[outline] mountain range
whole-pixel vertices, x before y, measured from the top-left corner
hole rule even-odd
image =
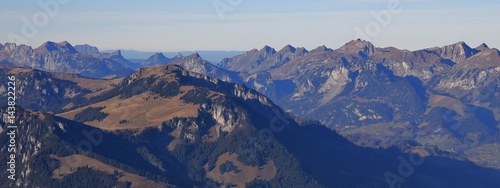
[[[130,74],[134,71],[121,62],[117,61],[112,58],[92,55],[93,54],[80,53],[70,44],[66,41],[58,43],[51,42],[49,41],[34,49],[32,47],[24,45],[17,45],[13,43],[0,44],[0,64],[12,65],[26,67],[43,70],[57,72],[61,72],[78,73],[84,76],[98,78],[105,77],[107,78],[122,77]],[[117,56],[121,56],[118,52]],[[122,57],[117,57],[121,59]]]
[[[500,110],[497,98],[499,94],[500,54],[498,50],[483,44],[473,49],[463,42],[441,47],[436,47],[414,51],[402,50],[393,47],[379,48],[367,41],[353,40],[336,50],[321,46],[309,52],[302,48],[296,48],[289,45],[278,51],[268,46],[258,50],[254,49],[243,54],[221,61],[217,71],[207,72],[199,68],[191,69],[192,65],[201,65],[186,60],[182,66],[189,70],[224,80],[243,84],[264,94],[288,112],[303,119],[318,120],[361,146],[380,147],[388,147],[401,141],[412,140],[424,145],[436,145],[442,150],[459,153],[480,164],[490,167],[500,169],[499,130]],[[228,80],[227,71],[239,76]]]
[[[25,45],[7,44],[0,46],[0,81],[8,83],[7,75],[16,77],[16,123],[18,129],[17,180],[10,181],[6,170],[1,177],[6,186],[29,187],[66,187],[79,184],[83,187],[500,187],[499,110],[500,52],[483,44],[473,49],[463,42],[445,46],[412,51],[392,47],[379,48],[367,41],[354,40],[335,50],[322,46],[310,51],[288,45],[278,51],[268,46],[225,59],[215,66],[197,53],[169,58],[159,53],[140,63],[132,62],[122,56],[121,51],[105,53],[90,45],[71,45],[66,42],[57,43],[49,42],[35,49]],[[1,108],[2,117],[0,133],[1,151],[6,152],[9,140],[7,134],[6,108]],[[2,160],[8,161],[8,155],[1,155]],[[6,86],[2,85],[0,91],[7,91]],[[7,168],[6,163],[0,163],[0,167]]]
[[[89,181],[85,186],[92,186],[92,181],[100,186],[116,187],[218,187],[222,186],[257,187],[385,187],[389,186],[426,187],[495,187],[499,185],[500,172],[484,168],[432,147],[406,143],[387,149],[373,149],[357,146],[326,127],[313,121],[302,121],[289,115],[265,96],[241,84],[233,84],[185,70],[178,65],[162,65],[141,69],[126,77],[115,81],[109,80],[82,78],[73,74],[61,73],[56,74],[30,69],[5,66],[1,69],[4,74],[13,75],[23,80],[19,88],[40,88],[40,82],[27,80],[45,80],[49,82],[70,84],[64,87],[82,91],[71,96],[46,95],[51,86],[19,94],[18,100],[28,100],[32,94],[47,98],[59,96],[60,103],[42,111],[55,111],[53,114],[19,107],[16,112],[19,136],[20,153],[28,158],[18,163],[18,171],[23,173],[15,183],[6,179],[8,172],[3,172],[2,181],[22,187],[62,187]],[[1,134],[0,139],[4,144],[7,140],[6,134]],[[1,122],[2,130],[6,130],[7,123]],[[21,106],[36,108],[35,104]],[[410,153],[403,153],[404,149],[410,149]],[[6,155],[1,155],[2,159],[7,160]],[[28,76],[37,73],[41,76]]]
[[[210,51],[206,50],[190,51],[168,52],[146,52],[134,50],[121,50],[123,54],[124,57],[130,60],[136,60],[141,62],[157,53],[161,53],[168,57],[175,57],[179,55],[179,54],[183,54],[187,55],[189,54],[198,53],[201,55],[208,61],[216,64],[225,58],[230,57],[244,53],[244,51]],[[118,50],[103,50],[102,52],[106,53],[110,53]]]

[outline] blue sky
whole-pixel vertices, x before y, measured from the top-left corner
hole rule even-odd
[[[49,16],[45,25],[35,26],[38,31],[32,36],[23,35],[24,18],[33,23],[33,16],[46,14],[39,2],[56,2],[56,0],[22,1],[0,1],[0,43],[9,42],[13,35],[24,37],[22,42],[36,47],[46,41],[68,41],[73,44],[87,43],[103,49],[133,49],[143,51],[223,50],[248,50],[268,45],[279,49],[288,44],[309,49],[322,45],[335,48],[355,38],[362,37],[381,47],[391,46],[413,50],[450,44],[463,41],[474,47],[484,42],[491,47],[500,47],[500,0],[469,1],[461,0],[314,0],[307,1],[289,0],[217,0],[199,1],[191,0],[143,1],[109,0],[105,1],[89,0],[85,1],[67,0],[67,3],[59,5],[59,10],[53,17]],[[378,16],[382,12],[388,13],[388,4],[397,2],[402,10],[398,14],[389,12],[390,21],[383,23],[373,15],[374,11]],[[214,5],[219,5],[229,9],[220,15]],[[361,31],[364,35],[356,34],[357,30]]]

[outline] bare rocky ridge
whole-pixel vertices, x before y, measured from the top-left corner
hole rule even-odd
[[[479,51],[486,50],[484,49],[489,49],[488,45],[487,45],[484,43],[480,44],[478,47],[474,48]]]
[[[78,51],[70,44],[66,41],[60,42],[61,43],[56,43],[49,41],[40,46],[40,47],[34,49],[34,50],[36,53],[44,55],[55,51],[58,52],[60,52],[74,54],[78,53]]]
[[[470,47],[464,42],[458,42],[458,43],[451,45],[446,46],[439,48],[440,47],[432,48],[428,49],[443,58],[448,59],[454,62],[459,63],[464,60],[472,56],[478,52],[477,50]]]
[[[124,62],[119,62],[110,57],[102,58],[101,55],[84,54],[78,53],[78,51],[66,41],[58,43],[48,41],[39,47],[34,49],[25,45],[18,45],[11,43],[6,43],[0,50],[0,63],[5,64],[57,72],[78,73],[85,76],[98,78],[105,77],[113,78],[114,77],[122,77],[132,73],[134,71],[126,65],[124,65]]]
[[[350,54],[363,56],[365,57],[374,55],[376,53],[375,50],[375,46],[371,43],[367,41],[363,41],[359,39],[358,40],[354,40],[344,45],[335,51],[346,54]]]
[[[264,46],[261,50],[254,49],[245,53],[246,54],[239,55],[232,58],[228,58],[221,61],[221,62],[218,66],[225,69],[233,71],[243,72],[247,72],[258,66],[266,59],[277,52],[272,48],[268,46]]]

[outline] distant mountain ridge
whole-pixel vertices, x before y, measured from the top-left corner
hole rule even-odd
[[[168,52],[161,52],[165,56],[169,58],[172,58],[178,56],[179,54],[186,55],[196,53],[198,53],[208,61],[212,63],[216,64],[222,60],[222,59],[235,56],[244,53],[244,51],[216,51],[200,50],[198,51],[190,51]],[[134,50],[121,50],[124,56],[128,59],[141,59],[145,60],[159,52],[145,52]],[[103,50],[103,52],[108,53],[112,52],[117,50]]]
[[[59,72],[78,73],[85,76],[92,77],[106,77],[110,78],[117,77],[122,77],[132,73],[133,69],[127,66],[124,58],[119,53],[112,57],[102,57],[102,54],[96,54],[80,53],[69,43],[65,41],[63,42],[57,43],[49,41],[34,49],[32,47],[24,45],[17,45],[10,42],[0,46],[0,63],[10,65],[39,69],[43,70]]]
[[[166,64],[176,59],[182,58],[183,56],[183,55],[179,53],[178,55],[172,58],[167,58],[167,57],[162,54],[164,53],[159,52],[153,55],[143,62],[141,64],[142,67],[154,66],[159,65]]]
[[[102,54],[100,55],[104,55],[106,58],[114,60],[128,67],[133,70],[136,70],[141,67],[141,66],[132,62],[127,59],[125,59],[122,55],[121,49],[116,51],[109,54]]]
[[[276,67],[278,67],[286,63],[299,57],[303,56],[309,52],[304,48],[296,48],[290,45],[288,45],[279,51],[277,51],[273,48],[266,46],[260,50],[255,49],[245,53],[246,54],[239,55],[232,58],[227,58],[221,61],[218,65],[219,67],[230,70],[235,71],[250,73],[254,73],[259,71],[266,70]]]

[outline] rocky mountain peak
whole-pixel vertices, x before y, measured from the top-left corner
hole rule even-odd
[[[490,49],[488,45],[484,43],[480,44],[479,46],[475,48],[476,50],[481,51],[486,49]]]
[[[298,47],[300,48],[296,48],[296,52],[294,53],[300,53],[304,54],[309,52],[306,48],[302,47]]]
[[[17,49],[17,45],[14,43],[6,43],[2,46],[2,50],[5,51],[11,51],[15,49],[16,47]]]
[[[125,59],[122,55],[121,50],[116,50],[118,51],[115,51],[109,54],[107,58],[114,59],[119,59],[117,58],[121,59]]]
[[[142,66],[152,66],[165,64],[170,62],[172,60],[163,55],[163,53],[159,52],[157,53],[156,53],[150,57],[145,61],[142,64]]]
[[[199,71],[200,73],[204,73],[204,71],[200,70],[205,68],[203,65],[207,63],[198,53],[194,53],[190,55],[179,59],[172,60],[169,64],[176,65],[178,65],[185,68],[187,67],[194,68],[194,70],[198,70],[193,72],[195,72]]]
[[[329,51],[333,51],[332,49],[328,48],[324,45],[323,45],[321,46],[320,46],[315,49],[311,51],[311,53],[315,53]]]
[[[375,46],[370,42],[364,40],[358,39],[357,40],[353,40],[347,43],[338,49],[337,51],[340,52],[348,54],[356,54],[369,56],[375,54]]]
[[[259,52],[268,54],[272,54],[276,53],[276,50],[273,48],[267,45],[265,46],[260,50],[259,51]]]
[[[296,49],[296,48],[288,44],[289,45],[287,45],[280,50],[279,52],[284,53],[288,52],[295,53]]]
[[[158,52],[154,54],[149,58],[167,58],[162,54],[164,53]]]
[[[74,54],[78,53],[78,52],[69,42],[65,41],[57,43],[51,41],[47,41],[39,47],[35,49],[35,53],[36,52],[40,54],[45,54],[50,53],[54,51],[58,51],[60,52]]]
[[[258,49],[253,49],[242,54],[229,58],[224,59],[217,65],[221,68],[231,71],[245,72],[249,71],[258,66],[269,57],[276,53],[275,49],[267,45],[262,48],[263,49],[257,50]]]
[[[147,61],[165,61],[164,63],[168,62],[169,59],[160,52],[159,52],[157,53],[156,53],[146,60]]]
[[[201,55],[200,57],[199,53],[194,53],[190,55],[185,57],[187,59],[201,59]]]
[[[454,46],[459,49],[462,50],[467,53],[468,52],[472,51],[472,48],[463,41],[461,41],[453,45]]]
[[[64,51],[66,51],[73,54],[78,53],[76,49],[68,42],[66,41],[62,41],[64,42],[57,43],[61,50],[62,49]]]
[[[58,43],[57,44],[61,46],[65,46],[70,45],[71,47],[71,44],[67,41],[63,41]]]

